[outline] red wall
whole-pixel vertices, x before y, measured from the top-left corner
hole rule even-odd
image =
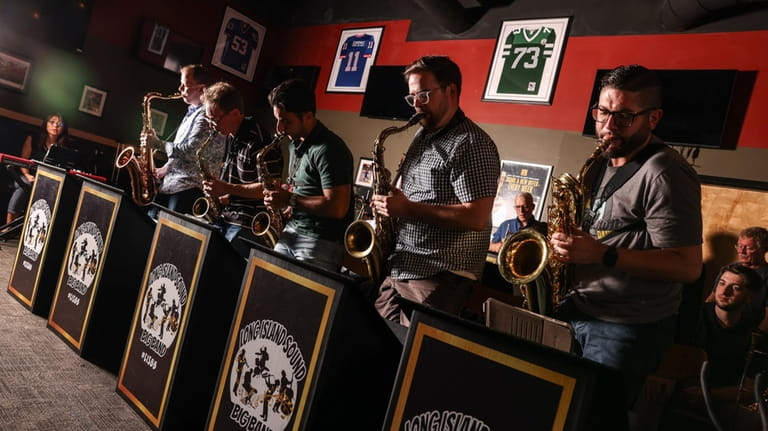
[[[654,69],[737,69],[743,71],[757,71],[757,76],[739,140],[738,146],[768,148],[768,79],[763,72],[768,71],[768,56],[765,49],[768,44],[768,31],[725,33],[594,37],[571,37],[567,43],[552,105],[532,105],[481,101],[488,72],[496,41],[492,39],[423,41],[417,42],[406,41],[410,21],[388,21],[295,28],[287,30],[278,37],[269,39],[270,43],[280,42],[275,65],[321,65],[317,91],[319,109],[359,112],[363,94],[325,93],[334,56],[342,29],[373,26],[386,26],[376,61],[380,65],[408,64],[414,59],[427,54],[447,54],[460,65],[463,74],[462,107],[473,120],[486,123],[581,132],[584,115],[596,69],[609,68],[622,64],[638,63]]]

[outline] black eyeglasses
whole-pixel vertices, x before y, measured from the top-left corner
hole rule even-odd
[[[49,124],[56,127],[63,127],[65,123],[57,121],[53,120],[49,120],[48,123]]]
[[[424,90],[418,92],[414,94],[409,94],[403,97],[409,106],[414,107],[417,100],[421,105],[428,104],[430,100],[429,96],[430,92],[443,88],[438,86],[437,88]]]
[[[228,111],[223,113],[219,116],[217,117],[211,117],[206,113],[205,112],[204,117],[211,127],[215,128],[223,118],[231,112],[232,111]]]
[[[624,128],[632,127],[631,126],[635,117],[649,113],[658,108],[650,108],[638,112],[620,111],[611,111],[594,104],[592,108],[592,116],[594,120],[599,123],[606,123],[612,115],[616,127]]]

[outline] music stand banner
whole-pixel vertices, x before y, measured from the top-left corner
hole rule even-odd
[[[202,263],[211,232],[205,228],[184,221],[166,212],[161,212],[154,235],[141,286],[140,293],[117,382],[117,390],[154,428],[160,428],[174,375],[178,352],[184,338],[189,311],[188,303],[195,295]]]
[[[320,353],[327,331],[339,284],[328,286],[328,280],[323,277],[311,276],[311,272],[291,270],[278,258],[252,252],[228,343],[207,430],[233,430],[250,429],[277,430],[298,429],[305,414]]]
[[[516,429],[535,431],[596,429],[586,425],[591,418],[588,412],[598,387],[598,372],[588,361],[539,345],[491,331],[469,322],[463,322],[450,316],[416,310],[412,320],[384,426],[385,430],[471,429],[481,431]],[[615,407],[615,411],[604,415],[604,424],[610,424],[607,429],[622,429],[621,420],[614,420],[622,411],[621,400],[600,405],[601,409],[608,410]]]
[[[49,326],[75,349],[80,351],[85,329],[85,325],[91,312],[94,298],[94,286],[97,286],[103,270],[103,258],[111,238],[121,196],[114,191],[84,183],[80,195],[66,250],[69,250],[62,262],[62,266],[49,318]]]
[[[76,191],[73,187],[73,181],[64,170],[41,163],[37,168],[36,179],[33,186],[22,233],[8,287],[10,293],[36,314],[47,316],[50,309],[55,279],[48,285],[47,280],[58,275],[58,261],[47,261],[48,254],[52,253],[57,258],[64,245],[63,236],[72,218],[72,206],[69,200]]]

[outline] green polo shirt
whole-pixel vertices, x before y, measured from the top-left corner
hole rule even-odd
[[[317,125],[303,141],[292,141],[289,147],[290,160],[288,174],[293,186],[293,193],[302,196],[323,196],[323,190],[343,185],[352,185],[354,167],[352,154],[342,139],[318,121]],[[342,220],[318,216],[299,209],[294,209],[292,217],[287,225],[303,235],[341,243],[346,229],[353,219],[354,207],[352,203],[352,187],[350,187],[350,205],[346,216]]]

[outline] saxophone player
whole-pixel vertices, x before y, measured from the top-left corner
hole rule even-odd
[[[210,181],[203,181],[203,190],[213,199],[218,199],[222,205],[221,218],[213,224],[223,234],[241,256],[248,258],[252,243],[263,243],[261,239],[251,232],[250,226],[253,216],[265,209],[263,198],[264,185],[260,183],[256,156],[266,144],[261,128],[254,118],[244,116],[244,101],[238,90],[230,84],[223,82],[218,82],[205,89],[203,97],[205,116],[213,128],[226,137],[226,155],[220,178],[213,177]],[[280,151],[274,150],[266,154],[266,164],[272,176],[278,177],[282,174],[283,159]]]
[[[353,162],[352,155],[345,142],[315,117],[316,107],[314,90],[303,80],[289,80],[280,84],[271,91],[268,98],[277,122],[276,130],[290,137],[290,158],[287,184],[283,187],[265,192],[265,203],[275,211],[290,207],[291,218],[286,224],[274,249],[278,252],[334,272],[339,270],[344,254],[343,238],[346,227],[352,221],[354,208],[352,204]]]
[[[155,170],[154,175],[158,182],[158,192],[153,202],[180,213],[190,213],[195,200],[204,195],[200,186],[202,179],[198,166],[196,156],[197,151],[213,130],[205,120],[201,97],[208,80],[207,74],[202,65],[197,65],[187,65],[181,68],[179,91],[184,101],[188,106],[187,112],[177,130],[173,141],[161,141],[152,130],[142,134],[141,142],[149,148],[163,148],[168,158],[167,162],[161,167]],[[218,165],[224,157],[224,140],[222,136],[216,136],[208,148],[207,157]],[[156,219],[156,207],[150,207],[149,214]]]
[[[630,410],[630,419],[637,417],[631,410],[648,375],[655,370],[665,352],[674,340],[676,317],[681,298],[682,284],[696,281],[702,270],[702,225],[700,185],[697,174],[681,155],[664,144],[653,132],[662,118],[662,85],[655,73],[640,65],[619,66],[603,76],[598,100],[591,109],[597,135],[607,145],[600,160],[604,168],[603,174],[584,186],[591,190],[591,205],[585,205],[581,229],[573,229],[570,235],[553,233],[550,240],[553,251],[560,260],[574,266],[572,291],[556,317],[571,322],[582,356],[619,370],[624,378],[627,406]]]
[[[426,56],[415,61],[403,71],[410,93],[404,97],[417,113],[423,113],[421,124],[400,168],[401,187],[392,186],[387,195],[375,194],[371,204],[377,213],[397,219],[395,231],[396,249],[389,259],[389,275],[379,287],[375,307],[384,318],[408,325],[409,320],[397,300],[397,296],[459,315],[481,275],[491,230],[491,212],[500,173],[500,161],[497,148],[490,136],[468,118],[460,108],[461,74],[458,66],[446,56]]]

